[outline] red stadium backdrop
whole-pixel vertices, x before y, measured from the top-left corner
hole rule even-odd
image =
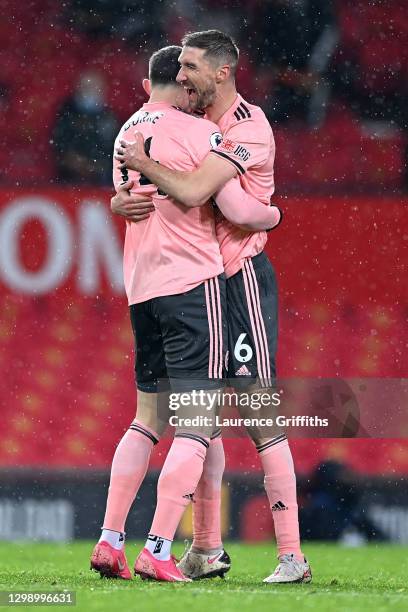
[[[109,214],[109,191],[91,189],[57,189],[23,190],[0,190],[0,281],[1,285],[0,364],[2,372],[0,438],[0,466],[108,468],[115,445],[133,417],[136,408],[133,375],[133,345],[122,281],[121,257],[124,221]],[[267,252],[278,273],[280,296],[280,331],[278,369],[283,377],[407,377],[408,314],[407,281],[408,222],[407,203],[401,199],[345,198],[291,198],[280,202],[285,214],[283,224],[269,235]],[[408,472],[408,425],[397,440],[294,440],[292,446],[298,473],[306,473],[324,458],[336,458],[367,474],[403,474]],[[228,470],[259,470],[260,466],[250,443],[243,439],[226,440]],[[169,442],[164,440],[156,450],[152,467],[160,467]]]

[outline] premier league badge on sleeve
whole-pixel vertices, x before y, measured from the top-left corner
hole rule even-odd
[[[222,140],[222,134],[218,132],[215,132],[211,134],[210,139],[211,148],[214,149],[216,148],[221,144]]]

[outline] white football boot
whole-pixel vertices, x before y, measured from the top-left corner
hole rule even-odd
[[[224,549],[215,554],[209,554],[194,552],[189,547],[184,553],[177,565],[178,569],[186,576],[194,580],[218,577],[224,578],[225,573],[229,572],[231,565],[231,561],[229,556]]]
[[[264,579],[263,582],[276,584],[279,583],[310,583],[312,579],[312,574],[310,566],[305,557],[302,562],[295,558],[293,554],[284,554],[279,557],[279,563],[273,574]]]

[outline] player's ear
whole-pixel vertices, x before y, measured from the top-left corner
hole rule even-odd
[[[147,95],[150,96],[151,94],[151,84],[150,80],[145,78],[142,82],[142,86]]]
[[[231,70],[230,66],[228,64],[221,66],[217,69],[216,76],[216,82],[219,83],[223,82],[229,79],[229,78],[231,74]]]

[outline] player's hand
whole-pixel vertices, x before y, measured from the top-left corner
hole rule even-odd
[[[127,142],[124,140],[120,140],[120,146],[116,148],[115,159],[120,162],[119,167],[121,168],[125,167],[129,170],[133,170],[142,172],[144,163],[149,159],[145,154],[144,145],[144,140],[142,135],[139,131],[134,133],[135,140],[132,142]]]
[[[154,206],[150,197],[143,195],[131,194],[130,192],[135,182],[131,180],[120,185],[117,194],[111,198],[111,209],[113,213],[125,217],[127,221],[137,222],[148,218],[154,210]]]
[[[270,202],[269,206],[273,209],[276,215],[276,221],[274,225],[270,228],[265,231],[269,232],[279,226],[282,221],[283,217],[283,211],[271,201]]]

